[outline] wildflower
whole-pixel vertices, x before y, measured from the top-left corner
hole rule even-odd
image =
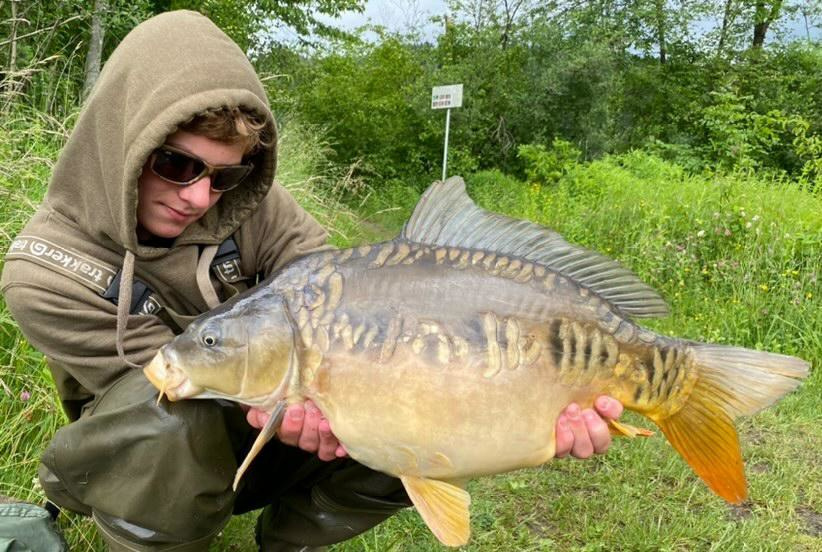
[[[768,285],[763,283],[764,284],[760,284],[759,287],[762,291],[767,292],[769,291],[769,287]]]
[[[808,299],[812,299],[813,298],[813,294],[812,292],[808,292],[806,295],[807,300]]]
[[[697,237],[703,237],[705,235],[705,231],[703,230],[699,230],[697,234]]]
[[[24,402],[29,400],[31,396],[30,392],[25,390],[21,392],[20,396],[20,400]]]

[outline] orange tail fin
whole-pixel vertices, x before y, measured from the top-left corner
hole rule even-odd
[[[734,347],[694,344],[691,349],[691,356],[694,366],[698,371],[698,379],[685,405],[673,415],[655,421],[671,443],[712,490],[728,501],[734,503],[742,502],[747,496],[746,483],[739,443],[733,420],[740,415],[750,415],[768,406],[798,386],[801,379],[808,375],[809,364],[795,357]]]

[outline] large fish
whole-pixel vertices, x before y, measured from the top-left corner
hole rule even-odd
[[[796,387],[810,368],[803,360],[789,356],[671,338],[643,329],[630,319],[666,315],[667,307],[658,294],[613,260],[570,244],[545,227],[484,211],[471,202],[460,179],[454,178],[430,186],[398,238],[386,243],[312,254],[297,260],[253,290],[198,319],[159,352],[144,373],[171,401],[191,397],[229,399],[273,413],[238,473],[238,479],[258,450],[276,433],[286,404],[312,399],[352,458],[374,469],[399,477],[428,527],[445,545],[464,545],[470,535],[467,479],[545,463],[555,455],[555,421],[570,401],[588,408],[598,395],[611,394],[630,409],[650,418],[713,491],[735,504],[746,498],[746,483],[734,419],[766,407]],[[643,432],[619,422],[614,427],[631,436]]]

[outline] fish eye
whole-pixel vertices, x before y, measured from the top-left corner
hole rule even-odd
[[[217,344],[218,339],[216,335],[209,333],[202,335],[201,339],[202,343],[207,347],[212,347]]]

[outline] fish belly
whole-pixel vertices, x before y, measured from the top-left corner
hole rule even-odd
[[[553,457],[555,448],[554,429],[559,413],[570,401],[591,402],[595,391],[589,387],[575,387],[554,382],[539,363],[526,368],[502,371],[490,377],[480,370],[470,369],[470,363],[440,366],[422,362],[409,346],[400,345],[389,364],[365,362],[353,355],[328,356],[305,392],[326,415],[334,432],[353,458],[370,467],[394,475],[415,475],[438,479],[456,479],[503,472],[543,463]]]

